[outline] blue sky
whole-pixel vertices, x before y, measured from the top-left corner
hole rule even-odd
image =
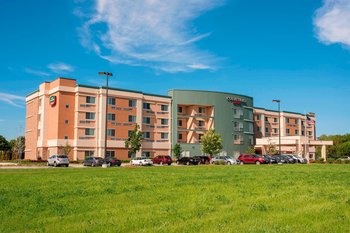
[[[120,0],[72,1],[54,0],[50,1],[40,0],[32,1],[13,0],[0,2],[0,134],[9,139],[24,134],[25,124],[25,109],[24,96],[37,89],[40,82],[52,80],[59,76],[75,78],[79,83],[91,85],[103,85],[103,79],[97,75],[98,71],[108,71],[114,74],[110,84],[115,87],[138,90],[158,94],[166,94],[167,90],[175,88],[221,91],[248,95],[254,97],[255,106],[276,109],[271,100],[277,98],[281,99],[281,110],[300,112],[315,112],[317,116],[317,135],[350,133],[349,117],[350,113],[350,0],[315,0],[311,1],[299,0],[200,0],[177,1],[173,0],[143,0],[136,1]]]

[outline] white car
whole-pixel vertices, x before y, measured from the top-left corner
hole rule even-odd
[[[50,166],[55,166],[53,167],[62,166],[68,167],[69,165],[69,161],[67,156],[65,155],[53,155],[49,157],[47,161],[47,165]]]
[[[140,158],[135,158],[130,161],[131,166],[132,165],[137,165],[142,166],[151,165],[149,166],[153,165],[153,163],[151,159],[143,157],[138,157]]]
[[[221,161],[225,161],[223,162],[228,165],[238,164],[238,161],[235,159],[229,156],[217,156],[213,158],[212,157],[211,163],[214,164],[217,162]]]

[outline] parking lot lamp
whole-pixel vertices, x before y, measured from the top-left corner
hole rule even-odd
[[[113,76],[113,74],[108,72],[98,72],[99,75],[105,75],[106,77],[106,102],[105,119],[105,137],[104,148],[105,152],[104,154],[104,158],[107,158],[107,126],[108,116],[107,118],[108,112],[108,83],[109,77]]]
[[[276,102],[278,105],[278,113],[279,121],[278,119],[279,123],[279,154],[281,154],[281,124],[280,109],[280,100],[276,100],[276,99],[271,102]]]

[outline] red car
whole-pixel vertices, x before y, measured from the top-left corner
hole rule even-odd
[[[166,164],[170,165],[172,164],[172,160],[170,156],[165,156],[159,155],[161,156],[157,156],[152,159],[153,163],[156,164],[161,164],[159,165]]]
[[[238,157],[238,159],[239,161],[244,164],[263,164],[268,162],[263,156],[255,154],[243,154]]]

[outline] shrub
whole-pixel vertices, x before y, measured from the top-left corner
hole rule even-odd
[[[213,164],[218,165],[225,165],[225,161],[221,160],[217,161],[214,161]]]

